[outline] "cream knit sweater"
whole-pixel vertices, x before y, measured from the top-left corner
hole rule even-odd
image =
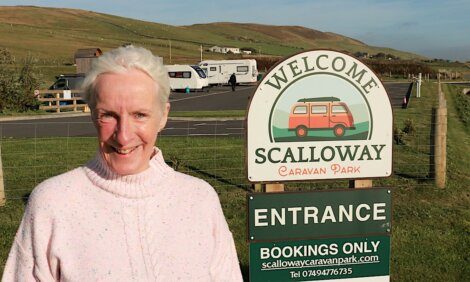
[[[142,173],[121,177],[110,170],[99,155],[85,166],[47,180],[36,187],[31,195],[22,221],[18,231],[5,268],[2,281],[242,281],[241,275],[233,239],[222,212],[217,194],[210,185],[199,179],[176,172],[165,164],[161,152],[157,152],[150,162],[150,167]]]

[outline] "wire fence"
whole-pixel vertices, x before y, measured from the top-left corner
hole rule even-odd
[[[0,124],[0,143],[2,154],[5,193],[7,201],[25,199],[34,187],[45,179],[82,165],[97,153],[97,140],[92,122],[62,122],[32,121],[30,122],[10,122]],[[245,165],[245,134],[244,121],[171,121],[158,139],[158,145],[162,151],[166,162],[176,170],[205,179],[220,193],[243,192],[252,191],[252,185],[247,181]],[[393,176],[385,179],[374,179],[374,186],[394,185],[399,186],[407,185],[414,186],[433,185],[433,134],[434,120],[432,116],[432,107],[411,106],[404,110],[401,106],[394,106],[394,125]],[[285,188],[295,190],[328,187],[346,188],[348,184],[347,180],[341,181],[314,181],[289,183]],[[418,101],[410,101],[412,105]]]

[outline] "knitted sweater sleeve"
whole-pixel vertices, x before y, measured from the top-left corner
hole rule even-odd
[[[50,203],[48,197],[39,191],[42,187],[37,187],[35,191],[31,195],[19,228],[12,246],[4,271],[2,281],[4,282],[17,281],[57,281],[61,278],[59,276],[58,261],[50,253],[50,241],[52,236],[53,220],[50,210],[47,203]]]
[[[212,281],[243,281],[232,234],[229,229],[222,210],[217,194],[214,192],[212,195],[212,205],[213,209],[212,213],[214,225],[213,228],[213,235],[216,243],[210,270]]]

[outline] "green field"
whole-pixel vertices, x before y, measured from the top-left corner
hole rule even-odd
[[[386,179],[374,180],[374,186],[384,186],[393,187],[393,215],[391,273],[393,281],[463,281],[470,276],[468,251],[470,247],[470,197],[468,190],[470,179],[468,171],[468,154],[470,150],[469,127],[464,125],[470,113],[460,106],[467,97],[460,94],[458,86],[443,86],[449,100],[447,188],[443,189],[435,188],[429,169],[429,145],[432,107],[437,101],[437,87],[435,83],[424,83],[422,91],[422,99],[412,98],[409,109],[394,109],[395,124],[400,129],[411,123],[412,130],[400,137],[401,144],[394,146],[394,175]],[[246,241],[246,192],[252,188],[246,180],[244,152],[245,141],[244,137],[163,137],[158,141],[167,162],[176,169],[205,179],[214,186],[219,194],[226,218],[234,235],[240,260],[245,277],[248,273],[248,245]],[[64,138],[10,139],[0,139],[7,200],[6,206],[0,208],[0,269],[1,273],[24,209],[25,202],[32,188],[43,180],[82,164],[94,154],[96,149],[96,138]],[[287,185],[287,190],[309,190],[347,187],[347,181],[291,183]]]
[[[203,49],[203,59],[219,59],[240,58],[242,55],[212,53],[207,50],[214,45],[256,49],[256,56],[287,56],[305,50],[317,48],[324,48],[353,53],[358,51],[373,54],[381,52],[395,55],[403,59],[424,59],[420,55],[387,48],[370,46],[356,40],[337,34],[295,26],[276,26],[253,24],[225,23],[197,24],[189,26],[175,26],[126,18],[84,10],[22,6],[12,7],[0,6],[0,47],[8,49],[19,64],[28,56],[34,57],[48,87],[56,74],[75,72],[74,55],[77,49],[97,47],[105,51],[129,43],[150,49],[154,54],[163,57],[164,64],[173,64],[178,63],[193,64],[200,61],[201,45]]]
[[[297,26],[274,26],[255,24],[225,23],[197,24],[189,26],[175,26],[126,18],[84,10],[25,6],[19,7],[0,7],[0,37],[3,39],[0,46],[12,50],[18,58],[31,54],[43,62],[56,63],[73,63],[73,55],[77,48],[94,47],[99,47],[105,50],[116,47],[125,43],[132,43],[147,47],[164,58],[166,64],[170,63],[169,52],[170,39],[172,47],[172,63],[188,60],[195,62],[199,60],[201,44],[205,49],[215,45],[252,48],[264,55],[286,56],[307,49],[324,48],[348,51],[352,53],[357,51],[366,52],[373,54],[381,52],[394,54],[404,59],[417,58],[424,58],[418,55],[388,48],[369,46],[359,41],[337,34],[315,30]],[[206,53],[204,58],[216,57],[221,55]]]

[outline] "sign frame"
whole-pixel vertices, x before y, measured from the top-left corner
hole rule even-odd
[[[357,180],[366,179],[370,179],[387,178],[393,175],[394,166],[393,161],[393,149],[394,145],[393,138],[393,134],[390,134],[390,141],[388,141],[390,146],[390,154],[386,157],[390,157],[389,166],[390,166],[390,170],[387,175],[372,176],[364,175],[360,175],[356,177],[353,175],[341,175],[331,178],[314,178],[314,177],[298,179],[267,179],[259,180],[250,178],[249,169],[249,142],[250,138],[249,127],[249,119],[250,109],[252,106],[254,97],[258,91],[263,85],[262,83],[266,81],[266,79],[262,79],[258,83],[252,96],[250,97],[245,118],[246,141],[245,154],[245,171],[247,179],[250,183],[261,183],[266,184],[296,182],[303,182],[315,180],[328,181],[332,180],[353,179]],[[312,52],[334,52],[351,58],[358,61],[350,55],[343,52],[331,49],[323,48],[321,49],[312,49],[298,52],[285,58],[271,67],[266,74],[270,74],[278,67],[292,58],[301,54]],[[391,130],[392,132],[394,119],[392,106],[391,103],[390,98],[386,91],[383,83],[375,71],[365,64],[361,62],[370,72],[373,77],[377,78],[377,84],[384,89],[386,98],[390,107],[391,119]]]

